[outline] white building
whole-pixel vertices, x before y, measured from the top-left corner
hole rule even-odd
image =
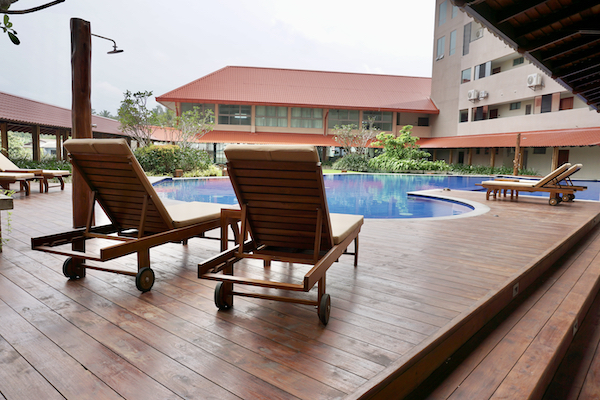
[[[434,154],[435,158],[454,163],[512,166],[518,133],[521,134],[522,165],[545,175],[553,166],[567,162],[584,164],[584,168],[578,173],[578,179],[600,179],[600,114],[551,78],[497,37],[447,0],[436,0],[436,15],[434,39],[432,85],[432,98],[440,113],[431,117],[431,138],[422,139],[420,145]]]

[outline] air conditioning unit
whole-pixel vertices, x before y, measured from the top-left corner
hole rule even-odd
[[[482,37],[483,35],[483,28],[478,30],[475,33],[475,38],[478,39]]]
[[[533,88],[542,84],[542,75],[539,73],[536,73],[528,75],[527,79],[527,83],[528,87]]]
[[[469,101],[474,101],[478,100],[479,93],[477,90],[473,89],[474,90],[469,90],[467,94],[467,97]]]
[[[488,97],[488,93],[489,92],[481,90],[483,91],[480,91],[478,96],[479,100],[482,100]]]

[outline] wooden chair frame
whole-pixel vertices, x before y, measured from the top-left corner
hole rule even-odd
[[[32,238],[32,249],[69,256],[63,265],[64,275],[73,279],[84,277],[87,268],[127,275],[136,276],[136,285],[139,290],[144,291],[150,290],[154,282],[154,273],[150,267],[149,248],[170,242],[185,242],[192,237],[202,237],[206,231],[220,227],[220,218],[216,218],[182,227],[175,227],[167,212],[135,159],[134,154],[121,154],[71,153],[70,157],[73,167],[82,177],[92,192],[87,218],[86,227],[67,232],[40,237]],[[85,264],[85,260],[104,262],[132,253],[137,253],[137,272],[99,267]],[[107,239],[116,243],[100,249],[99,254],[86,251],[86,241],[95,239]],[[95,203],[99,204],[112,223],[102,226],[94,226]],[[72,250],[56,248],[66,244],[71,244]]]
[[[226,250],[226,229],[222,229],[222,253],[198,265],[198,277],[220,281],[215,290],[215,303],[220,310],[233,307],[233,296],[242,296],[316,306],[319,318],[324,325],[328,323],[330,308],[330,298],[326,291],[326,273],[329,267],[344,254],[353,254],[355,268],[358,260],[358,236],[363,221],[335,245],[333,238],[320,162],[250,161],[230,160],[227,165],[230,178],[242,210],[222,210],[222,222],[227,225],[238,218],[242,223],[238,237],[241,242],[232,249]],[[305,275],[301,284],[234,276],[234,264],[243,259],[261,259],[266,267],[273,261],[307,264],[313,266]],[[296,292],[308,292],[318,283],[317,300],[244,291],[234,289],[234,284],[238,284]],[[293,187],[298,180],[313,183],[313,187]],[[355,252],[346,251],[353,241]],[[267,214],[272,206],[273,215]],[[294,223],[304,228],[294,228]],[[309,203],[302,203],[304,197]],[[311,192],[312,197],[305,194]],[[312,231],[306,227],[312,226]]]

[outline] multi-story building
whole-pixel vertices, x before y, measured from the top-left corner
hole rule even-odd
[[[583,163],[584,167],[577,178],[600,178],[600,115],[509,46],[447,0],[436,0],[431,98],[440,112],[431,118],[431,138],[421,140],[421,145],[434,153],[436,158],[455,163],[513,166],[517,136],[520,132],[521,158],[521,165],[547,174],[553,166],[564,162]]]
[[[207,145],[206,149],[215,155],[215,161],[223,163],[222,150],[225,143],[269,143],[310,144],[322,147],[324,158],[331,155],[331,150],[340,145],[334,139],[333,127],[352,124],[360,127],[365,120],[374,119],[374,126],[385,132],[397,132],[405,125],[414,125],[413,133],[420,137],[431,137],[430,119],[439,112],[430,99],[431,78],[264,68],[240,67],[226,67],[158,97],[157,101],[180,115],[196,106],[201,110],[211,109],[216,117],[214,129],[199,140]]]

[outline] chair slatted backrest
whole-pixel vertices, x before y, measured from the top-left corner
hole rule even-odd
[[[534,186],[535,187],[543,187],[549,184],[553,184],[557,183],[556,178],[562,174],[569,168],[571,167],[571,163],[565,163],[538,181]]]
[[[311,250],[315,248],[319,210],[321,217],[321,236],[320,251],[328,251],[333,245],[330,221],[321,166],[318,155],[314,146],[278,146],[256,145],[249,146],[231,145],[224,150],[228,160],[228,170],[240,207],[245,205],[247,220],[253,239],[258,245],[262,245],[299,250]]]
[[[96,192],[96,199],[112,223],[121,230],[139,229],[141,225],[145,198],[147,199],[146,212],[143,228],[145,234],[163,232],[174,228],[169,215],[125,140],[121,139],[70,139],[63,144],[70,154],[70,158],[74,168],[82,177],[92,191]]]

